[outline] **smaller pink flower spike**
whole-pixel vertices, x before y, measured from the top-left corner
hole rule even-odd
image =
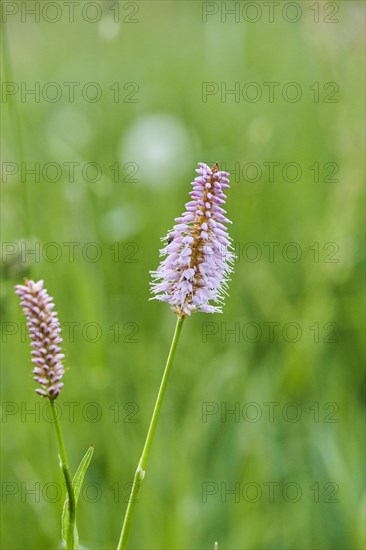
[[[49,296],[44,286],[43,280],[36,282],[26,279],[24,285],[16,285],[15,290],[16,294],[20,296],[22,309],[27,319],[27,325],[33,349],[31,353],[33,362],[36,368],[33,369],[34,379],[41,387],[35,390],[39,395],[55,400],[59,394],[63,385],[61,381],[64,373],[64,368],[62,364],[64,356],[59,345],[62,341],[60,334],[61,330],[59,321],[56,312],[52,311],[54,307],[53,298]]]

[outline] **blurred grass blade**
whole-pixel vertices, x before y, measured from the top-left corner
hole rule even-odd
[[[75,497],[75,507],[77,504],[78,500],[84,478],[86,472],[88,468],[91,461],[94,450],[94,446],[92,444],[88,449],[86,453],[81,461],[72,481]],[[66,543],[69,524],[68,495],[66,497],[63,508],[62,519],[62,538]],[[78,548],[78,534],[76,524],[75,527],[75,548]]]

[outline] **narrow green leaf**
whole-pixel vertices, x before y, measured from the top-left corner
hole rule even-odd
[[[73,478],[72,483],[74,491],[75,499],[75,507],[77,504],[85,474],[91,461],[94,450],[93,444],[88,449],[86,453],[81,461],[77,470]],[[69,525],[69,516],[68,503],[69,501],[68,494],[66,494],[66,498],[64,503],[62,517],[62,539],[66,542]],[[78,548],[78,535],[76,525],[75,526],[75,548]]]

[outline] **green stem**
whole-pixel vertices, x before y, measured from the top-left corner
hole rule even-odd
[[[68,496],[69,522],[66,545],[66,550],[74,550],[75,547],[74,542],[74,535],[76,515],[76,509],[74,491],[71,477],[68,465],[66,452],[60,423],[55,405],[54,400],[50,399],[50,402],[53,415],[56,432],[61,466],[65,480]]]
[[[128,540],[134,513],[141,482],[145,476],[145,469],[160,413],[167,385],[169,375],[173,362],[183,323],[184,318],[178,317],[173,338],[159,390],[151,419],[142,454],[137,467],[125,515],[117,550],[125,550],[127,547]]]

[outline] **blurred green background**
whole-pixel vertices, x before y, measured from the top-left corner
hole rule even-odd
[[[27,12],[35,2],[3,2],[3,71],[2,296],[2,548],[7,549],[61,548],[60,523],[62,501],[53,483],[62,483],[55,438],[45,402],[36,396],[23,317],[12,287],[25,276],[44,279],[63,322],[67,372],[59,403],[71,468],[74,472],[89,443],[95,443],[95,452],[78,509],[78,527],[83,548],[116,548],[131,481],[143,444],[174,327],[175,317],[166,304],[149,301],[149,270],[158,266],[160,241],[184,208],[197,161],[218,162],[232,173],[227,205],[238,258],[223,316],[198,314],[186,321],[133,524],[130,547],[137,549],[212,549],[216,540],[220,549],[364,549],[363,293],[363,106],[364,99],[363,2],[295,2],[292,7],[276,6],[272,21],[267,3],[226,3],[237,15],[228,15],[222,2],[161,1],[117,3],[76,2],[72,23],[65,4],[39,2],[39,20]],[[226,90],[239,89],[239,96],[220,94]],[[269,99],[269,82],[275,83],[273,101]],[[202,96],[207,82],[213,95]],[[274,179],[266,163],[274,163]]]

